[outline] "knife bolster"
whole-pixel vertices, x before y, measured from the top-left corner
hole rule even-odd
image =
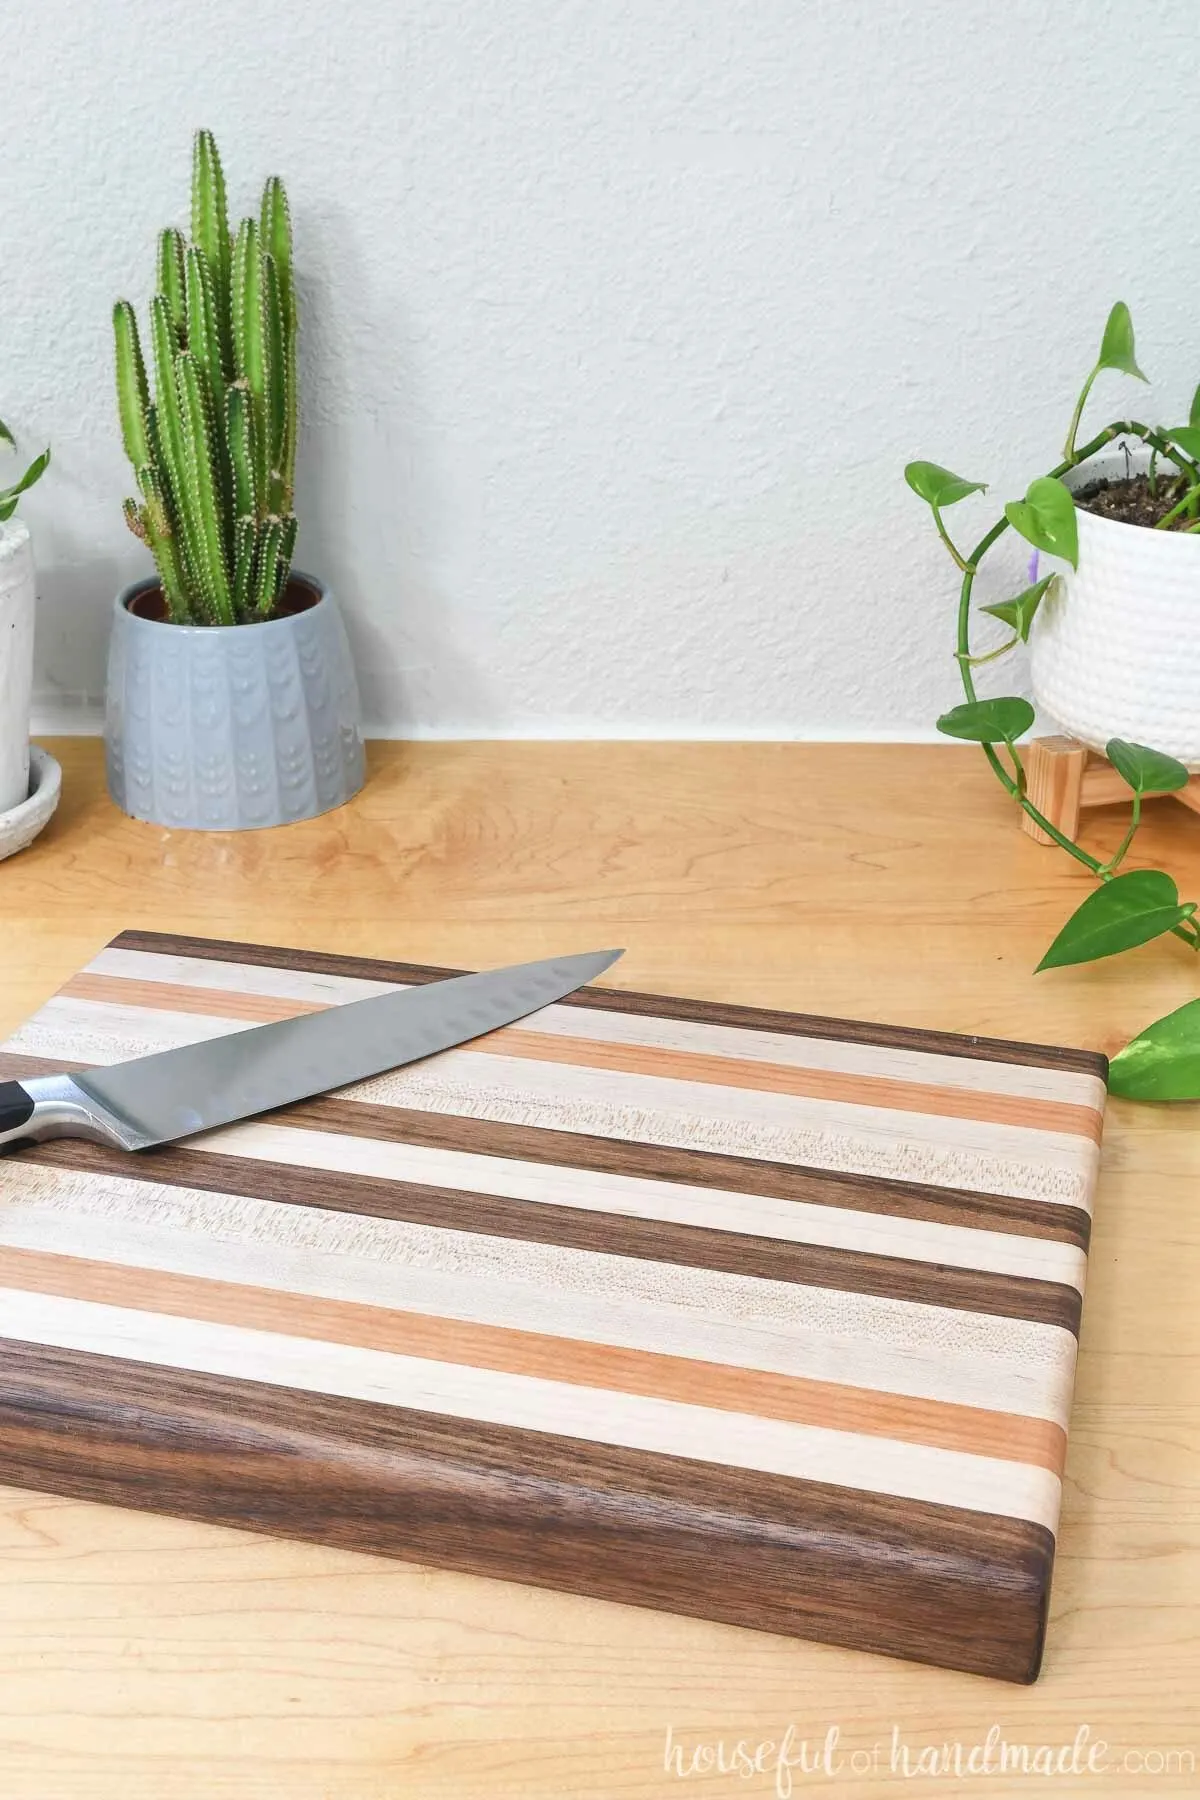
[[[88,1095],[70,1075],[27,1077],[23,1081],[0,1084],[0,1148],[18,1142],[38,1142],[65,1137],[80,1138],[126,1151],[143,1147],[147,1139]],[[8,1112],[2,1110],[7,1100]]]

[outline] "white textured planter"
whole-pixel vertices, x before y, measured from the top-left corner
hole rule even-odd
[[[1115,736],[1173,755],[1192,770],[1200,770],[1200,535],[1156,530],[1108,520],[1078,509],[1079,570],[1047,557],[1042,570],[1057,569],[1064,579],[1043,599],[1031,633],[1033,691],[1039,707],[1077,739],[1099,751]],[[1123,476],[1129,466],[1123,451],[1115,449],[1090,461],[1068,484],[1083,487],[1098,475]]]
[[[29,733],[32,682],[35,582],[28,528],[15,518],[0,525],[0,814],[6,813],[27,801],[30,786]]]
[[[30,751],[30,773],[28,798],[14,808],[0,813],[0,861],[29,846],[46,825],[57,807],[61,791],[61,770],[56,760],[41,747],[33,746]]]

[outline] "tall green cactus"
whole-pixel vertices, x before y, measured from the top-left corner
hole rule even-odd
[[[290,220],[284,185],[274,176],[265,184],[259,218],[245,218],[231,239],[221,163],[211,132],[199,131],[194,140],[190,243],[173,227],[160,233],[149,339],[154,386],[152,397],[134,308],[119,300],[113,314],[120,425],[141,498],[124,502],[125,520],[154,556],[169,617],[179,623],[229,625],[271,618],[287,585],[297,529],[293,508],[297,425],[296,349],[297,321]]]

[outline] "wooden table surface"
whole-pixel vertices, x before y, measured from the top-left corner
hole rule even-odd
[[[1200,1791],[1200,1124],[1195,1109],[1156,1110],[1112,1102],[1109,1110],[1047,1659],[1040,1683],[1026,1690],[751,1632],[0,1488],[0,1797],[16,1800],[644,1800],[670,1794],[838,1793],[1145,1794]],[[479,744],[375,746],[368,788],[354,805],[310,824],[237,837],[171,833],[124,819],[104,797],[98,745],[71,739],[52,745],[65,767],[64,803],[42,839],[0,869],[0,1032],[10,1029],[118,930],[139,926],[468,967],[625,942],[617,985],[1108,1050],[1196,991],[1200,972],[1174,940],[1096,967],[1032,975],[1038,956],[1088,886],[1064,857],[1027,839],[977,753],[966,749],[779,745]],[[903,1773],[999,1738],[1054,1758],[1084,1730],[1099,1773],[996,1778]],[[1140,843],[1175,872],[1184,895],[1200,893],[1200,819],[1159,802]],[[1095,844],[1116,842],[1122,816],[1109,808],[1084,826]],[[831,1773],[802,1771],[820,1755],[832,1732]]]

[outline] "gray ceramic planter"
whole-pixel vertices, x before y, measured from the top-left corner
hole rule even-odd
[[[365,778],[359,695],[344,626],[332,594],[310,576],[293,576],[292,592],[316,591],[317,603],[272,621],[227,627],[184,627],[131,611],[157,589],[154,579],[130,585],[116,600],[108,667],[106,737],[108,785],[113,800],[133,817],[170,827],[210,830],[253,829],[311,818],[342,804],[360,789]]]

